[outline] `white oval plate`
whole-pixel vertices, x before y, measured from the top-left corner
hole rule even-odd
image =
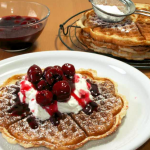
[[[80,150],[131,150],[136,149],[149,139],[150,135],[150,80],[142,73],[136,69],[122,62],[108,57],[95,54],[88,53],[82,52],[58,51],[52,51],[48,52],[41,52],[22,55],[10,58],[0,61],[0,84],[9,77],[15,74],[22,73],[26,73],[27,70],[31,65],[36,64],[43,68],[47,66],[56,65],[61,65],[65,63],[73,63],[76,69],[82,68],[91,69],[97,70],[99,76],[104,77],[108,77],[117,82],[118,84],[119,93],[125,95],[129,103],[129,108],[126,116],[122,121],[122,123],[118,130],[113,134],[101,140],[91,141],[84,145]],[[0,150],[23,150],[25,149],[18,145],[12,145],[6,142],[6,140],[2,138],[2,136],[0,133]],[[45,150],[47,149],[42,147],[40,148],[32,148],[29,150]]]

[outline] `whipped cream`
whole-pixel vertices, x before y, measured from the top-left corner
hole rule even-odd
[[[21,80],[20,87],[20,92],[18,94],[21,102],[24,103],[28,104],[28,106],[30,110],[36,118],[38,118],[43,121],[49,118],[50,118],[50,116],[48,112],[44,109],[36,102],[36,98],[37,90],[34,89],[32,84],[28,81],[27,80],[23,80],[22,82]]]
[[[33,87],[32,83],[26,80],[22,80],[20,84],[20,91],[18,94],[21,102],[24,103],[28,104],[30,110],[36,118],[38,118],[43,121],[50,118],[51,117],[49,113],[42,107],[36,102],[36,95],[38,91]],[[94,99],[90,92],[88,85],[85,78],[80,74],[76,74],[75,77],[75,90],[72,92],[80,99],[81,99],[83,104],[86,105],[88,102],[93,100]],[[70,99],[66,102],[57,102],[58,111],[62,113],[73,113],[77,114],[79,111],[83,109],[83,108],[75,98],[71,95]],[[82,94],[83,96],[85,93],[89,96],[86,98],[82,98]]]

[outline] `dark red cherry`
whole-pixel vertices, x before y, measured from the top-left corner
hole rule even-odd
[[[42,90],[48,90],[49,88],[48,84],[45,80],[41,80],[37,85],[37,90],[41,91]]]
[[[55,64],[54,68],[62,70],[62,68],[60,66],[56,65]]]
[[[33,71],[37,71],[42,72],[41,68],[38,66],[34,64],[35,65],[33,65],[28,69],[27,74],[29,74],[33,72]]]
[[[15,16],[14,19],[22,19],[22,17],[20,16]]]
[[[67,76],[63,75],[63,80],[67,81],[69,84],[71,88],[72,93],[75,89],[75,76]]]
[[[85,108],[83,108],[83,110],[87,115],[88,115],[92,114],[93,110],[92,106],[88,104],[88,106],[87,104]]]
[[[46,73],[45,77],[47,82],[51,85],[57,82],[57,81],[61,81],[63,78],[63,74],[62,70],[54,68],[50,69],[46,72]]]
[[[21,24],[21,25],[25,25],[29,23],[27,21],[23,21]]]
[[[50,104],[52,101],[53,96],[52,92],[51,92],[47,90],[43,90],[39,92],[38,92],[36,96],[36,100],[38,104],[42,106],[46,106],[50,105]]]
[[[42,71],[40,67],[36,65],[32,65],[28,70],[27,75],[28,79],[30,82],[35,83],[39,82],[41,77],[42,77]]]
[[[64,74],[63,79],[64,80],[66,80],[69,84],[71,88],[72,91],[76,90],[75,89],[75,76],[65,76]]]
[[[43,77],[45,77],[46,73],[48,70],[54,68],[51,66],[49,66],[45,68],[43,72]]]
[[[64,74],[63,76],[63,80],[67,81],[68,80],[66,76]]]
[[[15,25],[16,24],[19,24],[20,22],[20,20],[14,20]]]
[[[65,76],[74,76],[75,74],[75,69],[73,65],[68,63],[67,63],[62,66],[62,70]]]
[[[2,18],[5,20],[11,20],[13,18],[11,16],[7,16]]]
[[[32,129],[37,129],[38,127],[38,123],[36,121],[35,117],[30,116],[32,117],[27,118],[27,121],[29,125]]]
[[[27,17],[26,16],[25,20],[29,21],[33,19],[31,17]]]
[[[60,119],[62,119],[62,114],[59,112],[57,112],[53,114],[50,118],[51,123],[55,126],[58,126],[60,122]]]
[[[71,89],[69,83],[68,82],[63,80],[64,81],[60,81],[54,84],[53,89],[53,93],[56,97],[57,101],[62,102],[63,102],[67,101],[70,97],[71,93]]]

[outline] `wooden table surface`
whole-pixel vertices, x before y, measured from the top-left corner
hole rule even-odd
[[[58,37],[58,33],[59,25],[64,22],[73,15],[81,11],[86,9],[91,8],[91,4],[87,1],[89,0],[27,0],[30,1],[35,1],[43,4],[49,7],[51,13],[46,26],[42,33],[38,39],[35,43],[31,48],[27,50],[22,52],[12,53],[6,52],[2,50],[0,50],[0,60],[14,56],[23,54],[28,53],[43,51],[58,50],[67,50],[67,49],[61,42]],[[150,148],[150,140],[138,149],[139,150],[149,150]],[[150,3],[150,1],[148,0],[133,0],[134,2],[145,3]],[[150,70],[140,70],[145,74],[150,78]]]

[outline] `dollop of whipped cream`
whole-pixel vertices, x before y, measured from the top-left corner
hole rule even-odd
[[[64,113],[73,113],[77,114],[80,110],[82,110],[84,106],[85,106],[91,101],[94,99],[90,92],[90,86],[84,77],[80,74],[76,74],[75,77],[75,88],[71,95],[70,99],[66,102],[57,102],[57,107],[59,112]],[[18,94],[21,102],[24,103],[28,104],[30,110],[36,118],[38,118],[43,121],[50,118],[51,116],[47,111],[36,102],[36,96],[37,92],[38,92],[30,82],[25,79],[23,79],[20,84],[20,91]]]
[[[24,80],[20,82],[20,92],[18,94],[21,102],[24,103],[28,104],[28,106],[30,110],[36,118],[38,118],[43,121],[49,118],[50,118],[50,116],[48,112],[39,105],[36,101],[36,95],[38,91],[34,89],[33,85],[28,81],[26,80]]]

